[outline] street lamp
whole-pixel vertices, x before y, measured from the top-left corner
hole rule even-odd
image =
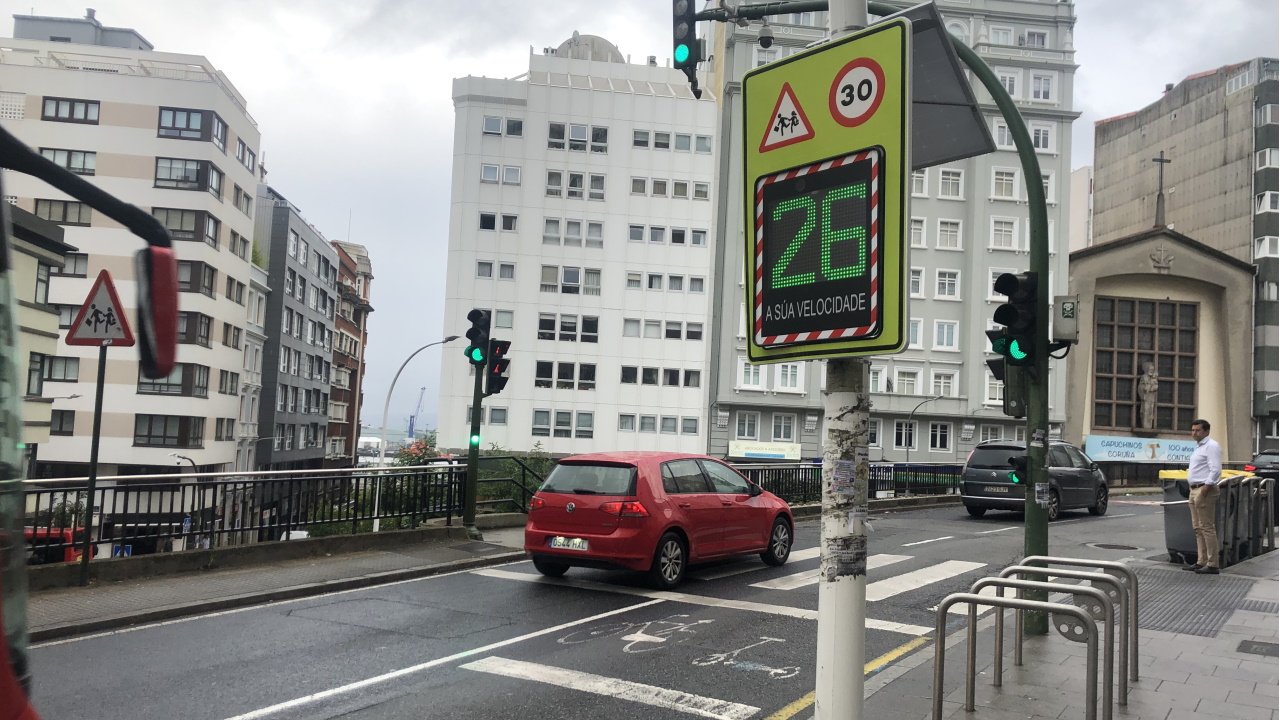
[[[908,428],[911,428],[913,436],[912,438],[913,442],[917,439],[913,424],[913,416],[919,408],[926,404],[946,397],[943,394],[938,396],[926,399],[917,404],[909,414],[908,421]],[[911,448],[912,443],[908,443],[906,447],[906,458],[907,472],[910,472],[909,464]]]
[[[389,417],[389,405],[395,385],[402,372],[407,365],[417,354],[426,349],[434,346],[444,344],[456,340],[460,336],[452,335],[442,340],[425,345],[414,351],[402,364],[395,375],[387,393],[382,421],[380,441],[378,467],[383,468],[385,464],[387,426]],[[374,532],[378,532],[380,524],[378,516],[379,508],[380,492],[375,491],[375,501],[373,527]]]
[[[193,471],[198,470],[198,468],[194,460],[189,457],[173,452],[168,455],[176,458],[180,460],[185,460],[191,464]]]

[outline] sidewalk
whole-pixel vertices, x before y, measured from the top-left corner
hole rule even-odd
[[[1130,683],[1127,706],[1113,705],[1114,717],[1148,720],[1278,720],[1280,671],[1276,657],[1280,631],[1277,602],[1280,593],[1280,553],[1271,553],[1225,569],[1220,576],[1199,576],[1167,563],[1138,559],[1126,561],[1139,575],[1140,680]],[[1023,667],[1013,665],[1013,612],[1007,611],[1003,687],[993,687],[994,612],[979,623],[975,712],[965,712],[965,635],[963,622],[951,624],[946,649],[943,718],[965,720],[1031,720],[1085,718],[1085,644],[1070,641],[1051,630],[1049,635],[1026,638]],[[867,679],[864,717],[880,720],[927,720],[931,718],[935,645],[931,642],[912,656]],[[1099,689],[1098,720],[1106,718]],[[1102,683],[1103,661],[1099,656],[1099,678]],[[1116,673],[1124,667],[1117,657]]]
[[[381,551],[371,551],[273,563],[251,567],[172,575],[133,581],[105,583],[31,593],[27,604],[31,642],[40,642],[83,633],[263,603],[416,578],[523,559],[523,527],[484,529],[485,543],[453,539]]]

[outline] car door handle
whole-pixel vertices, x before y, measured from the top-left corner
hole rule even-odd
[[[688,509],[692,508],[692,504],[690,503],[678,503],[678,506],[683,509]]]
[[[731,501],[726,501],[722,500],[722,505],[727,507],[731,507],[734,503]]]

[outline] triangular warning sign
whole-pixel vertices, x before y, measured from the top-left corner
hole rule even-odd
[[[132,346],[135,342],[122,306],[109,273],[104,269],[99,274],[85,302],[72,324],[65,341],[69,345],[100,346]]]
[[[784,83],[767,128],[759,146],[760,153],[787,146],[813,138],[815,134],[789,83]]]

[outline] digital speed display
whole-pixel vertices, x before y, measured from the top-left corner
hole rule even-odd
[[[762,178],[757,184],[755,335],[760,344],[767,346],[858,337],[873,337],[879,333],[882,284],[879,280],[880,151],[873,149]]]

